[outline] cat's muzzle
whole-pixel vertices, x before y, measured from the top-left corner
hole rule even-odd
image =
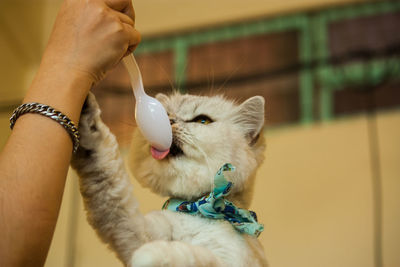
[[[174,136],[172,144],[170,148],[170,152],[169,152],[168,156],[170,156],[174,157],[184,155],[184,152],[183,151],[178,144],[179,143]]]

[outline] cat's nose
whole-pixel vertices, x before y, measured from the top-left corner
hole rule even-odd
[[[176,123],[176,119],[171,117],[169,117],[170,124],[172,125]]]

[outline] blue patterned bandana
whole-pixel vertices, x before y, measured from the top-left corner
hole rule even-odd
[[[258,237],[264,229],[263,225],[258,223],[255,212],[239,208],[224,198],[224,197],[228,195],[233,185],[232,183],[226,180],[223,174],[224,171],[234,171],[235,167],[228,163],[226,163],[217,172],[214,179],[214,188],[212,192],[196,201],[187,201],[180,199],[171,198],[164,203],[162,209],[167,209],[172,211],[181,212],[192,214],[200,214],[205,217],[216,219],[223,219],[229,221],[239,232],[244,233]]]

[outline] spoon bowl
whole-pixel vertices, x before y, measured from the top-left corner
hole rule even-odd
[[[172,141],[172,130],[168,116],[162,104],[156,99],[147,95],[144,90],[141,74],[133,54],[130,54],[123,59],[124,64],[129,74],[132,87],[136,99],[135,118],[140,131],[153,147],[159,151],[166,151],[171,147]]]

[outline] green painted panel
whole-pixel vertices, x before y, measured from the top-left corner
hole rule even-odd
[[[302,63],[306,66],[300,73],[299,79],[300,101],[300,106],[301,122],[305,124],[311,123],[313,120],[313,93],[314,95],[313,75],[312,71],[309,67],[309,65],[312,60],[312,39],[311,26],[310,21],[308,17],[303,17],[298,21],[298,25],[301,25],[299,43],[299,58]]]
[[[182,92],[184,92],[184,88],[186,79],[186,75],[185,75],[187,64],[187,43],[182,39],[176,39],[174,53],[175,78],[175,83],[176,89],[177,89]]]
[[[329,9],[310,14],[300,14],[290,15],[269,19],[262,19],[250,22],[225,26],[176,35],[148,39],[144,39],[136,50],[134,54],[153,53],[169,50],[174,52],[175,83],[178,88],[183,89],[185,84],[188,53],[189,47],[258,35],[287,31],[297,31],[299,35],[299,56],[300,62],[304,68],[299,75],[300,105],[301,123],[309,123],[313,121],[314,92],[315,82],[318,82],[321,92],[318,100],[320,113],[319,117],[324,120],[333,118],[332,91],[346,86],[364,83],[372,86],[380,83],[383,78],[388,76],[395,77],[400,76],[400,59],[393,59],[389,61],[375,60],[368,63],[353,63],[339,68],[329,64],[329,40],[328,29],[329,23],[340,20],[350,19],[362,16],[370,16],[400,11],[400,1],[380,1],[372,3],[354,5]]]

